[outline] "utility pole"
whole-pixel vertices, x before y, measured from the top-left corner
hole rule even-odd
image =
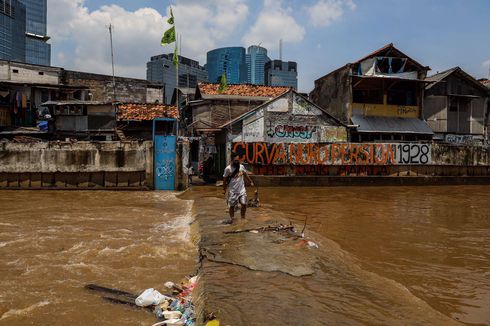
[[[116,87],[115,80],[114,63],[114,59],[113,42],[112,31],[113,27],[111,23],[108,28],[109,29],[110,39],[111,55],[112,71],[113,89],[113,102],[117,101],[116,100]]]
[[[282,60],[282,39],[280,39],[279,42],[279,58],[281,62]]]

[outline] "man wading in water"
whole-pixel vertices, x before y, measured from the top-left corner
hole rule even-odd
[[[224,193],[228,190],[227,199],[227,203],[229,210],[230,219],[231,219],[230,223],[233,223],[235,207],[239,202],[241,206],[241,218],[245,218],[246,214],[247,204],[247,197],[245,185],[244,181],[244,177],[248,180],[251,186],[254,187],[254,184],[243,165],[240,163],[238,155],[232,154],[232,163],[225,168],[223,177],[223,181]]]

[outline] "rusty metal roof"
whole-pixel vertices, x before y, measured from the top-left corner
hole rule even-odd
[[[124,103],[119,105],[118,104],[117,116],[117,120],[132,120],[143,121],[152,120],[156,118],[173,118],[177,119],[179,116],[179,114],[176,106],[165,105],[161,104],[151,104],[129,103]]]

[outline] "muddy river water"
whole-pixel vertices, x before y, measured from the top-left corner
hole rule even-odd
[[[260,189],[261,207],[248,210],[251,221],[274,216],[289,221],[300,227],[308,215],[306,235],[320,245],[315,252],[318,258],[312,275],[298,277],[279,272],[269,272],[213,262],[205,262],[204,273],[207,306],[219,314],[224,325],[410,324],[447,324],[458,321],[470,325],[490,325],[490,187],[470,186],[448,187],[374,187],[268,188]],[[179,199],[168,193],[144,192],[20,192],[8,191],[0,192],[0,325],[136,325],[150,325],[155,320],[151,314],[106,302],[98,296],[83,289],[85,283],[95,283],[135,292],[151,287],[161,288],[166,280],[178,281],[184,276],[195,272],[197,264],[195,243],[198,231],[189,225],[194,217],[218,222],[226,216],[221,190],[214,187],[196,187]]]

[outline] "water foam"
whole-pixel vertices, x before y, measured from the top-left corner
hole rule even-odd
[[[36,309],[47,305],[51,303],[47,300],[43,300],[43,301],[37,303],[22,309],[11,309],[4,313],[0,318],[0,320],[2,320],[11,317],[22,315],[27,315],[32,311]]]

